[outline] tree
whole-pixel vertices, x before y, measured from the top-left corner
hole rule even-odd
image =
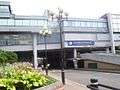
[[[10,63],[16,62],[18,59],[18,58],[17,54],[13,52],[0,50],[0,62],[1,64]]]

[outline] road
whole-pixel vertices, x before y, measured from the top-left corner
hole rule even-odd
[[[98,79],[99,83],[107,85],[114,87],[120,88],[120,74],[112,73],[99,72],[93,71],[89,71],[75,70],[65,70],[65,74],[66,78],[70,80],[81,84],[88,85],[89,85],[89,81],[91,78],[95,78]],[[54,70],[50,72],[52,72],[52,73],[57,75],[61,75],[60,72],[60,70]],[[103,89],[103,88],[100,90],[110,90],[108,89]]]

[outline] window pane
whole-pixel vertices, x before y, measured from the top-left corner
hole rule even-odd
[[[7,19],[0,19],[0,25],[7,25]]]
[[[14,20],[12,19],[8,19],[8,25],[14,25]]]
[[[38,20],[37,23],[38,21],[38,26],[43,26],[44,24],[44,20]]]
[[[81,26],[82,27],[86,27],[86,22],[80,22]]]
[[[104,23],[98,22],[98,27],[107,27],[107,23]]]
[[[118,24],[113,24],[113,28],[118,28]]]
[[[69,26],[68,21],[64,21],[64,26]]]
[[[9,12],[9,7],[7,6],[0,6],[0,12]]]
[[[118,23],[117,19],[112,19],[113,24],[114,23]]]
[[[31,21],[28,20],[23,20],[23,25],[28,26],[29,26],[29,22]]]
[[[92,22],[86,22],[86,26],[88,27],[92,27]]]
[[[97,24],[97,22],[93,22],[93,27],[98,27]]]
[[[22,25],[22,20],[15,20],[15,25],[20,26]]]
[[[30,26],[37,26],[37,20],[30,20]]]
[[[72,22],[73,26],[78,27],[80,26],[80,22],[78,21],[74,21],[76,22]]]

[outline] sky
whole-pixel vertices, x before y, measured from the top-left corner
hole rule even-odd
[[[120,15],[120,0],[8,0],[11,2],[13,13],[17,15],[43,15],[45,10],[48,9],[56,13],[57,13],[57,8],[59,7],[63,9],[63,10],[65,10],[63,11],[68,13],[70,17],[74,17],[81,18],[83,17],[87,18],[91,18],[89,17],[94,18],[99,17],[105,14],[106,13],[116,13],[114,14],[119,13]]]

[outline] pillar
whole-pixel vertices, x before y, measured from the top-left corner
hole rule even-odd
[[[73,68],[78,69],[78,63],[77,65],[78,61],[75,59],[73,60],[74,66],[75,67]]]
[[[34,68],[37,69],[38,67],[37,54],[37,34],[33,34],[33,55],[34,59],[33,57],[34,61]]]
[[[74,58],[77,58],[77,51],[78,50],[74,49]]]
[[[106,48],[106,53],[110,53],[109,48]]]
[[[77,62],[78,64],[77,57],[77,51],[78,50],[74,49],[74,60],[73,61],[75,70],[76,69],[78,69],[78,65]]]
[[[112,23],[111,18],[112,20],[111,15],[109,12],[107,15],[108,25],[108,27],[111,39],[111,50],[114,55],[115,53],[115,49],[114,36]]]

